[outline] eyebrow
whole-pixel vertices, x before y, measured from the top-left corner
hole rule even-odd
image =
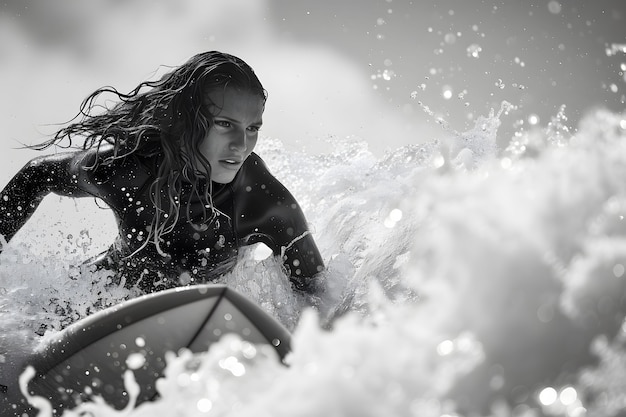
[[[240,125],[241,121],[237,120],[237,119],[226,116],[216,115],[218,116],[213,116],[213,119],[222,119],[226,120],[230,122],[239,123]],[[261,119],[252,123],[251,125],[262,125],[263,123],[262,119]]]

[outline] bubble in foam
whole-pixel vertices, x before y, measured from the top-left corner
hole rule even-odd
[[[391,228],[395,227],[398,222],[402,219],[403,214],[401,210],[396,208],[396,209],[391,210],[391,211],[387,217],[384,222],[385,227],[390,228]]]

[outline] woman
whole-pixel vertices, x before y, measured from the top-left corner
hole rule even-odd
[[[127,95],[108,87],[95,91],[81,105],[82,119],[59,130],[54,137],[36,148],[44,149],[68,139],[71,147],[77,136],[82,143],[79,150],[33,159],[7,184],[0,197],[0,232],[8,242],[30,217],[44,197],[50,193],[73,197],[98,197],[113,210],[119,230],[119,237],[107,252],[88,262],[96,268],[114,270],[116,279],[148,292],[179,285],[178,278],[185,271],[197,282],[210,280],[233,267],[239,247],[258,242],[264,242],[283,262],[297,288],[311,292],[315,291],[315,275],[323,269],[323,262],[298,204],[285,187],[271,175],[261,158],[252,152],[257,141],[266,99],[266,92],[251,68],[239,58],[214,51],[196,55],[183,65],[155,81],[143,82]],[[97,113],[96,100],[104,93],[113,93],[120,101],[113,108]]]

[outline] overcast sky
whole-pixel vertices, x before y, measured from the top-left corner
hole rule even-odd
[[[624,110],[626,55],[614,45],[626,45],[626,1],[620,0],[439,0],[435,2],[399,0],[177,0],[91,1],[55,0],[13,0],[0,3],[0,122],[2,127],[0,183],[4,184],[32,153],[10,150],[21,142],[36,143],[53,130],[47,125],[70,120],[84,97],[101,85],[112,85],[125,92],[152,75],[160,65],[178,65],[197,52],[215,49],[238,55],[254,67],[269,93],[263,135],[281,138],[289,148],[320,152],[330,139],[352,136],[365,139],[376,153],[406,145],[448,135],[420,106],[421,102],[458,131],[470,127],[474,119],[506,99],[519,109],[506,117],[500,140],[505,141],[516,120],[528,121],[535,114],[544,125],[563,103],[572,126],[586,110],[602,105],[616,111]]]

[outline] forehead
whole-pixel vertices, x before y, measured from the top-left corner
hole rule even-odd
[[[260,118],[264,110],[264,98],[248,90],[235,87],[228,87],[224,88],[209,90],[205,95],[204,102],[212,116],[222,116],[254,118]]]

